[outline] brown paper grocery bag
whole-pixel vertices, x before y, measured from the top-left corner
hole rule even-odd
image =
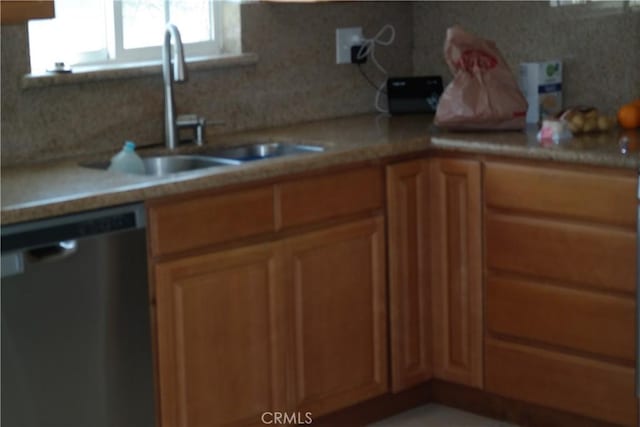
[[[460,26],[454,26],[447,30],[444,51],[446,61],[455,78],[446,88],[439,101],[434,121],[437,126],[453,130],[512,130],[524,128],[527,108],[527,103],[512,73],[493,41],[481,39],[464,31]]]

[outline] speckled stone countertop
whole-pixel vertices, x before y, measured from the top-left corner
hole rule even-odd
[[[430,116],[414,116],[392,117],[369,114],[216,137],[216,147],[259,141],[280,141],[322,145],[326,148],[325,152],[305,154],[251,162],[238,166],[228,166],[197,170],[161,177],[121,174],[78,166],[79,162],[87,159],[76,159],[2,168],[1,221],[3,225],[138,201],[195,190],[218,187],[325,168],[331,166],[423,152],[432,150],[503,156],[513,158],[534,159],[631,169],[640,167],[640,155],[636,134],[623,154],[617,132],[576,138],[563,143],[544,146],[536,141],[534,132],[503,132],[457,133],[441,131],[432,126]],[[107,159],[114,153],[104,153],[100,158]]]

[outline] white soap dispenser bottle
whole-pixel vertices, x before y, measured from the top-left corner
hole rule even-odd
[[[145,169],[144,164],[139,156],[135,153],[135,143],[131,141],[126,141],[123,147],[123,149],[112,158],[108,170],[112,171],[136,174],[145,174]]]

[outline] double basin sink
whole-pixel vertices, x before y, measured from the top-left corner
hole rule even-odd
[[[246,162],[307,153],[316,153],[324,151],[324,146],[277,142],[263,142],[249,144],[228,148],[212,149],[196,154],[176,154],[142,157],[145,168],[145,175],[154,176],[163,176],[176,173],[223,166],[240,165]],[[80,165],[87,167],[101,169],[107,169],[110,162],[94,162]]]

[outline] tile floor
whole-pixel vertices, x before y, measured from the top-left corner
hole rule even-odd
[[[509,423],[488,418],[453,408],[436,404],[428,404],[380,421],[369,425],[368,427],[517,427]]]

